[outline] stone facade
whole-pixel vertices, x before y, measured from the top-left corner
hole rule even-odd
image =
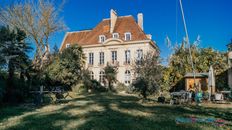
[[[83,49],[85,54],[87,58],[86,64],[86,68],[93,72],[94,78],[94,79],[99,80],[100,78],[100,73],[107,64],[108,63],[112,65],[114,65],[118,67],[117,80],[122,83],[126,83],[127,78],[131,81],[129,82],[130,84],[135,77],[132,69],[134,68],[132,67],[135,62],[137,58],[137,54],[138,50],[142,50],[142,53],[145,54],[149,51],[155,51],[154,47],[151,45],[149,40],[140,41],[131,43],[126,43],[116,39],[111,38],[108,42],[103,44],[104,45],[96,46],[83,46]],[[112,51],[116,51],[117,53],[117,59],[115,63],[112,63]],[[104,64],[100,64],[100,52],[104,52]],[[94,65],[90,64],[90,58],[89,53],[93,53],[94,55],[94,59],[93,64]],[[126,51],[129,51],[130,53],[129,59],[130,63],[126,63]],[[129,71],[131,75],[130,77],[131,78],[127,77],[126,71],[128,72]]]
[[[110,15],[111,18],[107,19],[103,19],[93,30],[87,30],[75,32],[68,32],[65,36],[59,51],[73,44],[77,44],[82,46],[84,52],[86,57],[86,63],[85,67],[88,68],[91,73],[91,77],[96,80],[101,81],[102,76],[104,75],[103,68],[108,64],[118,67],[117,80],[122,83],[125,83],[126,85],[130,84],[135,77],[133,70],[133,64],[148,52],[152,52],[158,55],[159,51],[158,47],[152,39],[150,34],[145,34],[143,30],[143,16],[141,13],[138,15],[138,19],[139,25],[132,16],[123,16],[119,17],[115,11],[111,10]]]

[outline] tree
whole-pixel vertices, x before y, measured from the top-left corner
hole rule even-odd
[[[70,47],[63,50],[62,53],[59,53],[58,57],[54,59],[54,61],[48,66],[46,70],[46,74],[54,83],[58,83],[58,82],[67,86],[72,87],[72,86],[77,84],[82,78],[82,71],[84,67],[85,61],[85,57],[81,47],[77,45],[74,45]]]
[[[112,91],[113,91],[113,85],[112,87],[113,83],[116,83],[117,79],[116,77],[117,73],[117,67],[113,66],[107,64],[107,65],[104,69],[105,74],[104,79],[107,81],[109,90]]]
[[[146,99],[148,94],[149,95],[152,94],[158,90],[161,77],[161,68],[159,56],[153,53],[149,52],[140,60],[140,61],[135,64],[133,68],[135,72],[136,76],[136,79],[132,84],[135,88],[136,91],[140,92],[144,99]]]
[[[0,8],[0,20],[3,24],[8,25],[12,28],[18,28],[26,33],[28,37],[34,41],[36,48],[36,52],[34,62],[34,66],[39,69],[42,69],[43,65],[43,60],[44,56],[47,56],[45,54],[49,53],[49,40],[51,36],[55,33],[59,31],[63,31],[66,27],[62,19],[59,14],[61,10],[62,4],[61,4],[57,9],[52,0],[39,0],[35,1],[31,0],[27,0],[18,2],[20,1],[15,2],[11,5]]]
[[[92,87],[93,87],[92,79],[91,79],[89,70],[87,69],[83,69],[82,72],[82,80],[84,85],[87,91],[88,90],[93,89]]]
[[[222,52],[219,52],[211,48],[199,48],[199,47],[195,45],[191,45],[191,49],[195,70],[195,72],[203,72],[207,73],[209,70],[210,65],[212,65],[214,69],[216,77],[216,87],[218,88],[222,88],[226,86],[227,86],[226,77],[227,77],[225,73],[226,72],[228,67],[227,62],[226,54]],[[162,87],[167,90],[170,89],[170,86],[176,91],[184,88],[184,75],[188,72],[192,72],[191,63],[190,65],[189,56],[189,51],[185,48],[182,46],[178,47],[176,47],[173,54],[171,55],[168,66],[164,68],[163,72]]]
[[[14,87],[14,80],[15,72],[17,71],[21,80],[17,85],[18,86],[24,82],[24,78],[25,76],[28,77],[28,73],[27,72],[31,62],[27,54],[27,53],[31,51],[32,49],[29,45],[29,44],[25,42],[26,36],[26,35],[23,30],[17,29],[11,30],[7,27],[1,27],[0,30],[0,46],[2,47],[1,52],[2,66],[5,66],[5,70],[6,68],[8,71],[7,86],[6,90],[6,94],[11,97],[13,93],[12,93],[15,88]]]

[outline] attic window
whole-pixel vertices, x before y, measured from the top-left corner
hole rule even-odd
[[[113,33],[113,38],[114,38],[118,39],[119,38],[119,34],[117,33]]]
[[[106,37],[104,35],[100,35],[99,38],[99,42],[102,43],[106,40]]]
[[[70,43],[67,43],[66,46],[66,48],[69,48],[70,47]]]
[[[124,32],[125,40],[126,41],[130,41],[131,39],[131,33],[130,32],[126,32],[125,34]]]

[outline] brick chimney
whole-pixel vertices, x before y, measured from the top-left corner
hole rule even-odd
[[[143,14],[142,13],[138,13],[137,17],[137,21],[140,28],[143,30]]]
[[[117,18],[117,14],[112,8],[110,11],[110,33],[113,33],[116,22]]]

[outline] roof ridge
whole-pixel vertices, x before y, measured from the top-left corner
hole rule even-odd
[[[123,16],[118,16],[117,18],[130,17],[134,17],[131,15],[127,15]],[[102,21],[106,20],[110,20],[110,18],[106,18],[102,19]]]
[[[69,33],[75,33],[84,32],[88,32],[93,30],[78,30],[80,31],[76,31],[66,32]]]

